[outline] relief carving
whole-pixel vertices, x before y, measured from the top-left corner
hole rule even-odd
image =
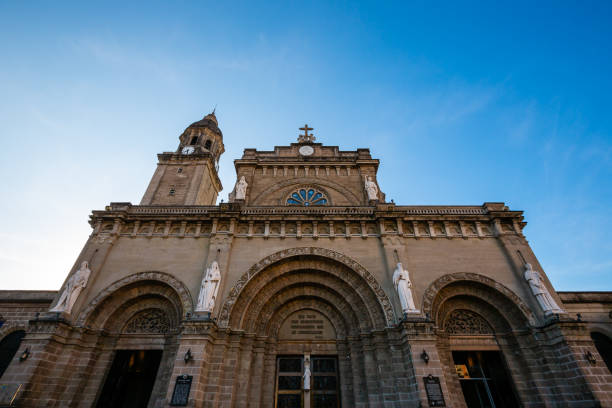
[[[445,331],[450,334],[483,335],[490,334],[494,334],[494,331],[487,321],[481,316],[473,311],[462,309],[458,309],[453,311],[452,311],[445,324]]]
[[[166,313],[159,309],[147,309],[137,314],[133,317],[130,320],[125,326],[122,333],[134,334],[132,333],[155,334],[164,334],[170,332],[170,323]]]

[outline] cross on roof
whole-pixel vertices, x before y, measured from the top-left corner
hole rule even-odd
[[[307,132],[313,130],[313,128],[307,126],[309,125],[305,124],[305,126],[298,129],[304,131],[304,134],[300,134],[298,138],[298,142],[301,143],[313,142],[315,139],[314,134],[310,134]]]

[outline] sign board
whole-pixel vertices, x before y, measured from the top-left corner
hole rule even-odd
[[[470,379],[469,371],[468,370],[466,365],[462,364],[458,365],[455,365],[455,367],[457,374],[460,379]]]
[[[194,377],[186,375],[182,375],[177,377],[172,397],[170,404],[172,406],[187,406],[189,397],[190,390],[193,378]]]
[[[424,381],[425,389],[430,407],[446,407],[444,398],[440,383],[439,377],[435,377],[431,375],[427,376],[428,377],[423,377]]]
[[[317,311],[308,309],[304,309],[293,313],[283,322],[279,331],[279,339],[286,340],[335,340],[336,336],[335,330],[330,321],[321,313]]]

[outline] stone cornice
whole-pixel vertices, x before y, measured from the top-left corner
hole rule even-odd
[[[0,290],[0,303],[51,303],[57,294],[57,291],[39,290]]]
[[[242,203],[221,203],[217,206],[139,206],[128,203],[112,203],[102,211],[94,211],[89,219],[95,235],[100,234],[109,237],[119,235],[123,236],[202,237],[223,234],[230,236],[275,238],[294,237],[332,238],[339,237],[403,237],[440,239],[465,238],[487,238],[505,235],[521,235],[524,225],[522,211],[510,211],[504,206],[490,211],[491,207],[499,207],[498,203],[486,203],[482,206],[397,206],[393,204],[381,204],[370,206],[338,207],[333,206],[311,207],[277,206],[246,206]]]
[[[149,206],[133,205],[129,203],[112,203],[102,211],[96,209],[92,213],[92,217],[107,216],[125,217],[130,216],[201,216],[216,217],[221,216],[230,217],[256,215],[288,215],[311,216],[338,215],[346,216],[357,215],[366,215],[374,217],[412,219],[427,219],[433,216],[441,216],[451,219],[462,218],[466,216],[486,216],[482,218],[489,220],[497,218],[517,218],[522,222],[522,211],[491,211],[486,207],[487,203],[482,206],[399,206],[392,204],[380,204],[376,206],[331,206],[309,207],[281,206],[244,206],[239,203],[227,203],[216,206]]]

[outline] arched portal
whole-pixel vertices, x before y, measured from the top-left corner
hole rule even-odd
[[[456,274],[442,277],[430,285],[424,296],[424,311],[430,315],[438,328],[437,347],[445,371],[450,397],[454,406],[480,407],[493,406],[501,408],[519,406],[521,397],[531,400],[537,399],[537,393],[529,389],[530,374],[516,334],[526,330],[532,317],[518,297],[509,289],[487,277],[475,274]]]
[[[219,320],[221,326],[257,339],[252,347],[255,352],[248,351],[238,359],[248,359],[249,378],[275,379],[272,381],[251,380],[245,397],[259,402],[260,406],[310,406],[308,400],[315,406],[351,406],[383,403],[383,381],[380,366],[386,365],[389,377],[394,374],[388,366],[393,357],[389,348],[379,346],[383,342],[388,342],[387,330],[395,320],[388,298],[374,277],[358,263],[339,253],[321,248],[295,248],[274,254],[253,266],[234,286],[222,308]],[[396,380],[393,391],[409,393],[414,391],[408,381]],[[410,362],[410,356],[398,347],[399,358]],[[400,379],[407,376],[403,369],[396,377]],[[312,388],[306,391],[308,379]],[[305,378],[306,371],[311,374]]]
[[[591,332],[591,337],[595,345],[598,352],[602,358],[608,369],[612,374],[612,341],[609,337],[602,333],[595,331]]]
[[[17,330],[10,333],[0,340],[0,379],[4,372],[8,367],[13,358],[17,352],[25,335],[25,330]]]
[[[97,389],[96,406],[100,407],[113,406],[145,406],[159,403],[164,400],[169,381],[169,376],[177,351],[180,322],[192,305],[189,293],[182,283],[169,275],[161,272],[143,272],[122,279],[114,283],[91,302],[89,306],[80,315],[78,321],[89,330],[104,333],[104,337],[97,343],[98,353],[89,363],[93,368],[105,373],[103,380],[89,386]]]

